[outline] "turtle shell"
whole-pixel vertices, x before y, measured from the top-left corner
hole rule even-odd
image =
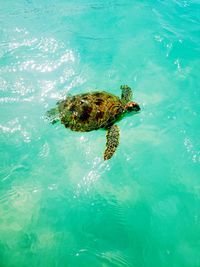
[[[60,115],[61,122],[65,125],[65,127],[69,128],[74,131],[90,131],[95,130],[101,128],[106,128],[110,126],[116,122],[122,115],[124,110],[123,104],[120,98],[116,96],[109,93],[102,91],[104,92],[96,92],[86,93],[68,97],[64,100],[58,103],[58,108]]]

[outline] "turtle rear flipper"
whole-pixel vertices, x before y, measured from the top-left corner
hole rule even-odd
[[[117,125],[112,125],[108,130],[106,137],[107,141],[106,142],[106,148],[104,152],[104,160],[107,160],[111,158],[115,152],[117,147],[119,143],[119,137],[120,133],[119,128]]]
[[[46,116],[50,121],[53,125],[54,124],[59,121],[59,112],[58,107],[54,108],[53,108],[46,112]]]

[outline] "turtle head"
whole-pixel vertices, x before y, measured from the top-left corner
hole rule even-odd
[[[140,111],[140,107],[139,104],[135,103],[137,102],[132,102],[132,101],[128,103],[125,105],[125,111],[129,113],[136,113]]]

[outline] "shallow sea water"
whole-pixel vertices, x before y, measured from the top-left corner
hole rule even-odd
[[[77,0],[73,1],[31,0],[6,1],[0,0],[0,142],[0,267],[154,267],[200,267],[200,81],[200,4],[198,0],[143,1],[129,0]],[[141,114],[121,120],[118,124],[121,130],[120,145],[115,156],[110,161],[104,162],[102,158],[105,142],[105,132],[74,133],[59,124],[52,125],[44,119],[45,112],[68,93],[74,94],[94,89],[102,89],[120,95],[120,84],[127,84],[134,88],[134,99],[142,106]]]

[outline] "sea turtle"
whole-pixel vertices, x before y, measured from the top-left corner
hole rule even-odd
[[[104,154],[104,160],[110,159],[113,155],[119,143],[119,127],[114,124],[125,116],[124,115],[137,113],[140,109],[139,105],[135,102],[132,102],[132,91],[130,87],[126,85],[121,85],[122,94],[121,92],[121,98],[110,93],[103,91],[90,92],[76,95],[72,96],[67,96],[65,100],[58,101],[57,106],[47,112],[47,116],[53,124],[59,120],[64,124],[66,128],[70,128],[71,130],[76,131],[85,132],[95,130],[102,128],[107,130],[106,140],[106,148]]]

